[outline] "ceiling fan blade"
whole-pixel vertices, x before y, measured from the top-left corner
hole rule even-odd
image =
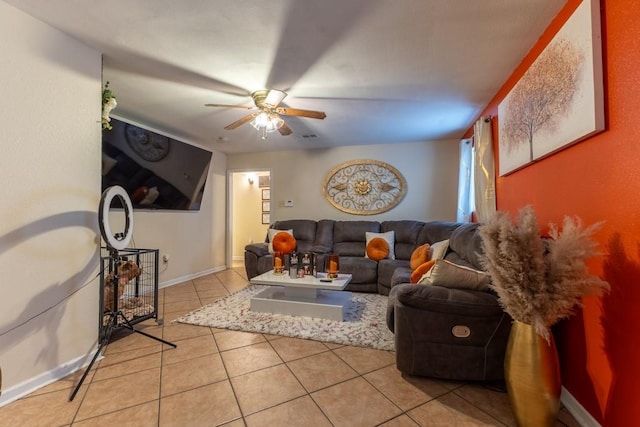
[[[224,129],[228,130],[232,130],[248,122],[255,117],[256,113],[252,113],[245,116],[226,126],[225,127]]]
[[[281,127],[278,130],[280,134],[284,136],[291,135],[292,133],[292,131],[290,127],[285,123],[283,123]]]
[[[251,109],[255,109],[255,107],[253,106],[243,106],[237,105],[217,104],[204,104],[205,106],[210,107],[215,107],[232,108]]]
[[[322,119],[326,118],[326,114],[324,112],[309,110],[305,110],[286,107],[279,107],[274,110],[279,114],[293,116],[307,117],[308,118]]]

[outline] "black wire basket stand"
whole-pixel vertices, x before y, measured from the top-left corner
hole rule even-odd
[[[156,319],[156,324],[162,324],[162,320],[158,319],[158,277],[159,249],[139,249],[129,248],[119,251],[115,258],[107,248],[102,248],[100,278],[99,329],[99,336],[101,340],[108,332],[107,328],[118,329],[128,324],[133,325],[149,319]],[[114,319],[110,318],[113,312],[122,314]],[[115,274],[119,276],[118,281],[114,280]],[[134,266],[133,270],[125,267]],[[113,291],[117,285],[117,291]]]

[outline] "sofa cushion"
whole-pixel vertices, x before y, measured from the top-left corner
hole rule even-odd
[[[430,245],[427,243],[416,248],[413,252],[410,259],[410,268],[415,269],[422,264],[426,262],[430,259]]]
[[[394,254],[396,259],[409,260],[413,251],[418,245],[418,237],[425,223],[420,221],[412,220],[394,220],[392,221],[383,221],[380,226],[381,232],[393,231],[395,234]]]
[[[290,220],[286,220],[276,221],[271,227],[271,228],[283,230],[293,230],[293,235],[296,239],[297,245],[297,251],[302,252],[313,252],[312,248],[315,240],[318,222],[314,220],[300,219],[294,219]]]
[[[380,233],[366,232],[365,235],[366,242],[365,257],[371,258],[377,261],[387,258],[391,259],[395,259],[394,247],[395,239],[395,235],[394,231],[388,231],[390,232]],[[387,244],[387,251],[386,255],[380,258],[375,258],[368,255],[369,249],[369,243],[375,239],[380,239],[384,240]]]
[[[317,222],[316,235],[314,241],[313,246],[309,251],[322,254],[326,253],[331,252],[333,248],[333,238],[334,220],[323,219]]]
[[[393,278],[396,272],[400,269],[408,271],[408,274],[403,282],[404,283],[408,283],[411,272],[409,265],[409,261],[396,259],[394,260],[388,259],[384,259],[378,262],[378,286],[389,290],[393,285]]]
[[[487,273],[463,266],[457,265],[445,260],[432,260],[435,264],[426,272],[418,282],[420,284],[439,286],[456,289],[464,289],[481,291],[485,291],[489,290],[490,277]]]
[[[334,240],[333,245],[333,251],[337,253],[341,256],[351,256],[364,258],[366,243],[366,232],[380,232],[380,223],[375,221],[335,221],[333,235]]]
[[[351,274],[352,276],[351,283],[357,284],[364,283],[368,283],[377,284],[377,277],[378,263],[373,260],[362,257],[364,256],[354,257],[346,257],[340,256],[340,273]]]
[[[461,223],[441,221],[432,221],[425,223],[420,232],[417,242],[419,244],[428,243],[432,243],[448,239],[453,231],[459,227]]]
[[[399,266],[392,271],[389,288],[392,288],[400,284],[405,284],[410,283],[410,277],[413,271],[409,266],[403,267]]]
[[[452,232],[449,241],[449,245],[451,249],[459,258],[466,262],[459,262],[453,261],[460,264],[467,264],[477,269],[481,269],[481,264],[479,258],[482,248],[481,237],[477,231],[480,224],[476,223],[467,223],[469,224],[464,224]]]

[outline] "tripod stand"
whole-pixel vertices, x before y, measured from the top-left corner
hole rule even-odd
[[[118,307],[119,298],[120,298],[118,287],[120,279],[119,270],[118,272],[120,257],[117,249],[109,248],[109,252],[110,256],[109,263],[113,273],[111,281],[113,288],[112,293],[113,299],[112,306],[112,310],[102,315],[104,320],[105,315],[109,317],[105,324],[103,320],[99,346],[97,350],[78,383],[69,398],[69,402],[73,400],[84,381],[88,373],[106,345],[110,342],[113,332],[122,326],[130,330],[175,348],[177,345],[139,330],[135,328]],[[117,322],[122,318],[122,323]]]

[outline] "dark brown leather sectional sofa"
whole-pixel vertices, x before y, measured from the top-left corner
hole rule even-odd
[[[459,265],[481,270],[479,257],[482,250],[480,237],[477,232],[478,224],[439,221],[425,222],[410,220],[388,221],[350,221],[294,219],[274,222],[270,227],[283,230],[292,229],[297,242],[297,252],[313,252],[320,256],[332,252],[340,255],[340,272],[352,274],[353,278],[346,290],[358,292],[374,292],[389,296],[386,323],[395,336],[397,368],[406,374],[458,380],[499,380],[503,378],[504,354],[512,320],[502,309],[494,292],[415,284],[408,283],[412,272],[409,263],[412,253],[419,245],[449,240],[449,247],[443,259]],[[394,250],[396,259],[385,259],[378,262],[365,257],[366,232],[394,232],[395,238]],[[248,279],[272,269],[272,259],[265,242],[247,245],[245,249],[245,266]]]

